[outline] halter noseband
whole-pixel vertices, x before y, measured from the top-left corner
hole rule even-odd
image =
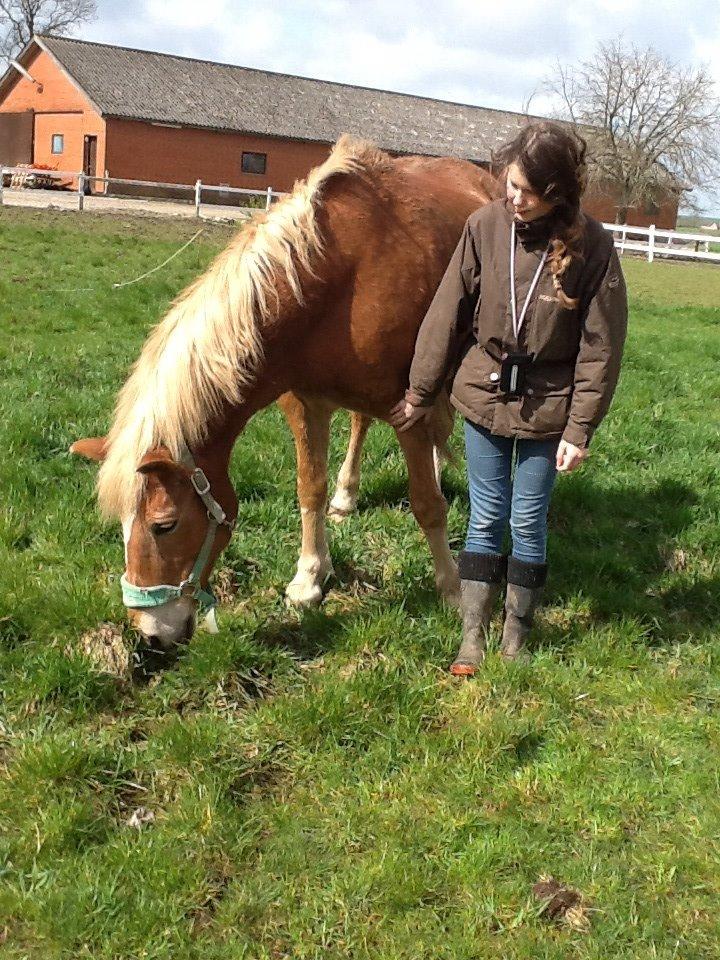
[[[133,608],[148,608],[157,607],[177,598],[186,597],[197,600],[201,612],[209,612],[217,605],[217,601],[210,587],[203,589],[200,584],[200,578],[210,556],[218,527],[225,524],[232,532],[235,522],[228,520],[224,511],[220,505],[211,495],[209,481],[203,470],[197,466],[187,445],[183,444],[182,461],[191,470],[190,479],[193,488],[206,507],[208,518],[208,527],[205,538],[195,563],[188,577],[177,586],[164,584],[148,587],[137,586],[129,582],[125,573],[120,577],[124,605]]]

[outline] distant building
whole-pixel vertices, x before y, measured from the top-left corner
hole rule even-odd
[[[187,58],[50,36],[36,36],[16,59],[26,74],[11,66],[0,80],[0,164],[36,163],[97,176],[192,185],[198,178],[208,184],[285,191],[327,156],[331,145],[344,131],[367,138],[391,153],[462,157],[487,167],[493,149],[508,141],[528,119],[527,115]],[[627,222],[675,227],[678,196],[672,195],[658,209],[632,211]],[[586,209],[601,219],[613,220],[616,216],[611,196],[589,197]]]

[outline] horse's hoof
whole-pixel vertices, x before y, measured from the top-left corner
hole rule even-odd
[[[319,606],[323,598],[323,591],[321,586],[313,581],[301,580],[299,581],[295,580],[287,586],[285,593],[287,602],[291,605],[299,607],[315,607]]]
[[[336,507],[331,504],[327,514],[328,519],[333,522],[338,524],[343,522],[349,516],[354,512],[353,509],[347,509]]]
[[[340,491],[336,493],[329,505],[327,517],[334,522],[340,523],[356,510],[356,500],[348,495],[343,495]]]
[[[456,609],[460,607],[460,583],[458,575],[445,578],[436,581],[436,587],[444,602],[449,606]]]
[[[460,594],[459,590],[446,593],[443,594],[443,598],[446,604],[453,609],[460,609]]]

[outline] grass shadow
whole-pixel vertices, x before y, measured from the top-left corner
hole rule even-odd
[[[652,485],[608,489],[587,476],[577,475],[571,483],[558,485],[551,509],[550,566],[549,598],[557,602],[581,592],[590,602],[592,619],[601,622],[624,618],[636,618],[647,625],[649,638],[661,642],[678,632],[673,626],[704,629],[715,623],[720,613],[720,595],[718,577],[699,579],[696,574],[673,568],[673,553],[681,533],[695,522],[694,508],[698,497],[689,486],[679,481],[664,480]],[[668,584],[670,573],[676,580]]]
[[[152,681],[154,677],[166,671],[174,668],[187,650],[187,644],[178,644],[167,650],[157,647],[151,646],[144,642],[138,642],[133,650],[131,675],[133,683],[139,687],[146,686]]]
[[[278,648],[289,653],[300,662],[314,660],[331,650],[346,627],[345,621],[348,615],[343,612],[335,613],[328,613],[322,607],[300,611],[298,616],[288,611],[286,618],[266,621],[255,630],[252,635],[253,641],[269,649]]]
[[[360,512],[377,508],[406,506],[409,510],[408,475],[403,471],[402,475],[383,473],[379,471],[373,475],[363,479],[358,501],[358,508]],[[443,473],[442,482],[442,492],[449,504],[458,499],[467,500],[467,486],[457,470],[447,470]]]

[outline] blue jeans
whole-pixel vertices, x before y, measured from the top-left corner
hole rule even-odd
[[[559,440],[514,439],[492,435],[489,430],[465,420],[466,455],[470,503],[470,518],[465,550],[470,552],[498,554],[502,552],[505,531],[509,519],[512,541],[512,556],[527,563],[544,563],[546,558],[547,514],[556,474],[555,461]],[[515,455],[514,477],[512,470]]]

